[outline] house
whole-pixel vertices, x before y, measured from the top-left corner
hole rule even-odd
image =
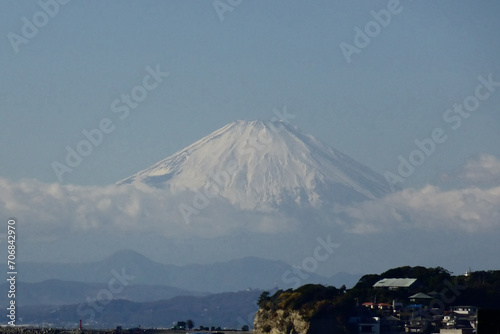
[[[430,324],[429,320],[425,317],[419,316],[411,319],[410,320],[405,326],[405,332],[412,333],[424,333]]]
[[[387,303],[378,303],[377,306],[378,309],[383,310],[390,310],[392,307],[392,305]]]
[[[423,309],[423,305],[421,304],[410,304],[412,305],[407,305],[404,310],[407,312],[408,312],[413,315],[414,314],[420,314]]]
[[[442,326],[445,327],[453,327],[454,323],[454,317],[453,315],[446,312],[444,313],[442,320]]]
[[[470,314],[465,314],[465,312],[470,312],[475,311],[476,307],[470,307],[456,306],[452,308],[452,312],[444,315],[442,319],[442,323],[443,329],[475,329],[477,325],[477,317],[476,313]],[[459,313],[455,312],[454,308],[457,308]]]
[[[414,285],[417,281],[417,279],[413,278],[385,278],[381,280],[380,280],[373,285],[374,288],[387,288],[390,290],[395,290],[401,288],[409,288]]]
[[[407,320],[416,316],[420,314],[423,308],[422,304],[411,304],[413,305],[408,305],[401,309],[399,313],[400,318],[404,320]]]
[[[461,315],[469,316],[474,315],[477,313],[477,307],[473,306],[453,306],[452,309],[453,313]]]
[[[377,309],[377,314],[385,316],[389,316],[392,315],[393,311],[393,308],[391,304],[385,303],[379,303],[376,305]]]
[[[365,302],[361,304],[363,306],[371,309],[375,309],[375,306],[376,304],[372,302]]]
[[[409,297],[410,301],[417,304],[428,304],[434,297],[431,296],[427,294],[419,292],[419,293],[413,295]]]
[[[380,303],[367,302],[360,304],[363,306],[371,310],[375,310],[377,315],[388,316],[392,314],[393,312],[393,307],[391,304],[385,303]]]

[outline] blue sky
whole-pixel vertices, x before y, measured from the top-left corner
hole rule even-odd
[[[343,243],[337,264],[320,269],[327,273],[384,270],[397,264],[450,265],[452,270],[466,270],[465,264],[489,269],[498,267],[498,221],[500,197],[500,38],[500,2],[385,0],[381,1],[215,0],[230,10],[218,14],[213,1],[80,1],[55,0],[23,1],[7,0],[0,3],[0,183],[0,207],[4,215],[18,217],[24,259],[72,261],[105,256],[121,248],[133,248],[158,261],[176,263],[223,260],[233,256],[251,255],[284,259],[290,263],[300,261],[314,246],[317,237],[329,233]],[[334,226],[305,227],[287,236],[252,235],[245,246],[235,236],[250,233],[240,211],[222,210],[214,204],[200,218],[199,226],[188,226],[176,218],[177,204],[193,198],[190,194],[178,198],[150,189],[109,186],[168,156],[236,119],[273,119],[276,109],[294,115],[291,123],[382,174],[399,175],[400,160],[423,159],[404,176],[403,189],[378,200],[339,209],[346,221]],[[100,131],[85,157],[59,179],[53,169],[54,163],[64,164],[68,149],[77,150],[86,133]],[[380,264],[378,254],[394,250],[387,240],[388,234],[405,252]],[[358,46],[349,63],[340,45]],[[476,102],[471,111],[454,111],[457,105]],[[211,233],[229,240],[215,243],[206,236]],[[456,242],[462,247],[462,256],[456,257]],[[391,12],[390,21],[375,22]],[[123,100],[136,95],[138,103]],[[38,31],[29,30],[38,21]],[[130,236],[138,239],[131,245]]]
[[[1,52],[0,99],[0,177],[15,181],[24,178],[34,178],[44,182],[58,182],[50,163],[64,160],[67,146],[75,147],[84,137],[80,131],[96,128],[102,118],[110,118],[116,127],[73,172],[65,174],[63,184],[100,185],[113,183],[148,166],[236,119],[272,119],[274,107],[295,115],[294,124],[379,172],[397,171],[399,154],[407,157],[415,147],[414,140],[429,137],[434,127],[446,128],[449,137],[406,181],[406,185],[421,185],[434,182],[440,173],[458,168],[470,157],[484,152],[500,157],[499,112],[500,92],[493,93],[455,132],[441,119],[446,110],[473,93],[480,75],[500,81],[500,64],[498,60],[500,21],[498,17],[500,6],[496,1],[446,1],[434,2],[400,1],[399,14],[393,14],[390,21],[348,64],[339,46],[342,42],[354,44],[355,26],[362,28],[374,19],[369,12],[387,9],[389,1],[244,1],[223,14],[221,21],[211,1],[74,1],[59,6],[58,12],[25,44],[20,44],[16,53],[7,35],[12,32],[22,37],[23,16],[33,23],[33,15],[42,9],[37,1],[3,1],[0,13]],[[158,66],[170,75],[123,121],[109,108],[112,102],[142,82],[147,66]]]

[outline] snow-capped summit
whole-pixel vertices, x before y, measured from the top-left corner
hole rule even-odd
[[[173,193],[184,190],[199,191],[210,196],[219,196],[244,209],[260,209],[273,208],[283,205],[297,205],[307,207],[318,207],[332,203],[346,203],[379,197],[387,193],[389,188],[383,177],[346,155],[322,143],[313,137],[281,121],[244,121],[240,120],[227,125],[148,168],[119,182],[121,184],[142,182],[155,187],[170,189]]]

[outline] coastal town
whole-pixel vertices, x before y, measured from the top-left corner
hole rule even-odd
[[[259,301],[260,308],[256,315],[254,325],[254,334],[284,334],[295,333],[312,334],[335,333],[360,334],[391,334],[414,333],[437,334],[485,334],[500,333],[500,292],[498,288],[500,281],[500,271],[474,272],[468,270],[465,274],[454,276],[443,268],[402,267],[392,269],[380,275],[364,275],[352,289],[319,286],[310,284],[291,291],[276,291],[273,295],[263,294]]]
[[[445,307],[446,302],[451,303],[459,294],[463,286],[457,285],[453,286],[448,282],[449,288],[438,292],[419,292],[411,295],[405,300],[395,301],[388,303],[375,301],[371,302],[362,302],[361,307],[361,316],[351,317],[348,323],[354,327],[356,333],[361,334],[371,333],[382,334],[413,333],[469,334],[475,333],[477,328],[478,306],[455,306]],[[406,289],[418,284],[418,279],[396,278],[383,279],[374,284],[374,288],[391,290]]]

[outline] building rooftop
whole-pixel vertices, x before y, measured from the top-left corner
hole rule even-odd
[[[422,292],[415,294],[409,297],[409,299],[433,299],[433,297],[424,293],[420,293]]]
[[[373,286],[373,287],[378,288],[405,288],[409,287],[414,284],[417,280],[418,279],[412,278],[386,278],[376,282]]]

